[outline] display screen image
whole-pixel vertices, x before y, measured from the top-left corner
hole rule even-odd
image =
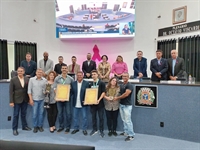
[[[70,38],[91,38],[100,37],[104,38],[111,37],[134,37],[135,33],[135,5],[134,0],[116,0],[118,1],[110,0],[100,0],[96,1],[86,0],[55,0],[56,22],[56,37],[61,39]]]

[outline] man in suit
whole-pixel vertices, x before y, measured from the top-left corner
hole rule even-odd
[[[72,73],[77,74],[80,70],[80,65],[79,65],[76,63],[77,59],[75,56],[72,56],[71,61],[72,59],[72,64],[69,65],[68,70],[69,68],[69,73]]]
[[[87,56],[87,60],[83,62],[82,66],[82,70],[84,73],[84,78],[91,78],[92,76],[91,77],[91,72],[92,70],[96,70],[96,62],[92,61],[91,58],[91,53],[88,53]]]
[[[177,51],[175,50],[171,50],[171,58],[168,59],[168,76],[170,80],[177,80],[177,78],[180,78],[184,76],[183,74],[185,70],[184,61],[184,59],[177,56]]]
[[[137,58],[134,59],[133,69],[134,71],[134,78],[138,78],[147,77],[147,70],[146,72],[147,68],[147,59],[143,57],[143,53],[142,51],[138,51],[137,54]]]
[[[79,124],[78,126],[79,119],[79,115],[81,112],[82,116],[82,126],[83,134],[86,135],[87,135],[87,124],[88,106],[86,106],[82,103],[84,102],[86,88],[89,88],[89,83],[87,81],[83,80],[83,72],[79,71],[77,73],[77,81],[74,81],[71,85],[71,92],[73,96],[72,102],[73,106],[73,114],[74,126],[74,130],[70,133],[74,134],[79,131]]]
[[[150,69],[152,72],[151,80],[154,81],[167,80],[168,78],[168,72],[167,74],[168,68],[168,64],[166,59],[162,58],[162,50],[157,50],[156,53],[156,58],[151,60],[150,67]]]
[[[62,65],[66,65],[67,64],[63,63],[63,56],[59,56],[58,59],[59,63],[55,65],[54,70],[57,74],[58,75],[62,74],[61,69]]]
[[[19,67],[17,70],[17,72],[18,76],[12,78],[10,82],[9,92],[10,94],[10,106],[13,107],[14,107],[13,116],[12,128],[13,130],[13,135],[17,136],[18,134],[18,130],[17,132],[18,126],[19,113],[21,110],[21,118],[22,126],[22,130],[26,130],[29,131],[32,129],[28,127],[26,119],[26,114],[28,102],[29,100],[27,92],[28,87],[28,83],[29,79],[26,77],[24,77],[24,74],[25,72],[23,67]]]
[[[31,78],[29,77],[34,77],[35,75],[35,71],[36,73],[37,66],[36,62],[31,60],[31,53],[27,52],[26,55],[26,60],[21,61],[21,65],[19,66],[22,66],[25,70],[25,76]]]
[[[53,70],[53,61],[48,58],[49,55],[48,52],[45,52],[43,53],[44,59],[40,60],[39,63],[39,68],[40,68],[44,71],[43,76],[46,77],[49,73],[49,72]]]

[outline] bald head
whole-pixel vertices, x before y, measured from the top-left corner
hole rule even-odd
[[[172,59],[176,59],[177,57],[177,51],[175,50],[171,50],[171,55]]]
[[[44,52],[43,54],[44,58],[44,60],[47,60],[49,55],[48,52]]]

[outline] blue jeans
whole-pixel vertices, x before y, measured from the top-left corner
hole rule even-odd
[[[79,123],[78,125],[79,119],[79,115],[81,112],[82,116],[82,129],[85,130],[87,129],[87,121],[88,107],[86,106],[81,107],[83,108],[78,108],[74,107],[73,109],[73,113],[74,127],[75,130],[79,129]]]
[[[58,115],[59,123],[59,128],[63,128],[65,127],[64,124],[65,120],[64,119],[64,115],[66,118],[66,128],[69,129],[70,129],[71,125],[71,105],[70,101],[66,101],[68,102],[57,102]]]
[[[33,119],[32,117],[33,121],[33,127],[42,127],[43,125],[44,111],[44,100],[32,100],[34,101],[33,110]]]
[[[23,102],[18,104],[16,102],[14,105],[13,117],[12,128],[13,130],[17,130],[18,128],[19,113],[21,109],[21,116],[22,128],[25,128],[27,126],[26,117],[27,106],[27,102]]]
[[[124,128],[124,132],[128,134],[128,136],[134,136],[135,134],[133,130],[133,126],[131,118],[132,105],[121,105],[120,103],[120,115],[123,122]]]

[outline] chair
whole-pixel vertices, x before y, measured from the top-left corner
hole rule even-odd
[[[11,73],[11,78],[15,77],[16,75],[17,77],[17,71],[12,70]]]

